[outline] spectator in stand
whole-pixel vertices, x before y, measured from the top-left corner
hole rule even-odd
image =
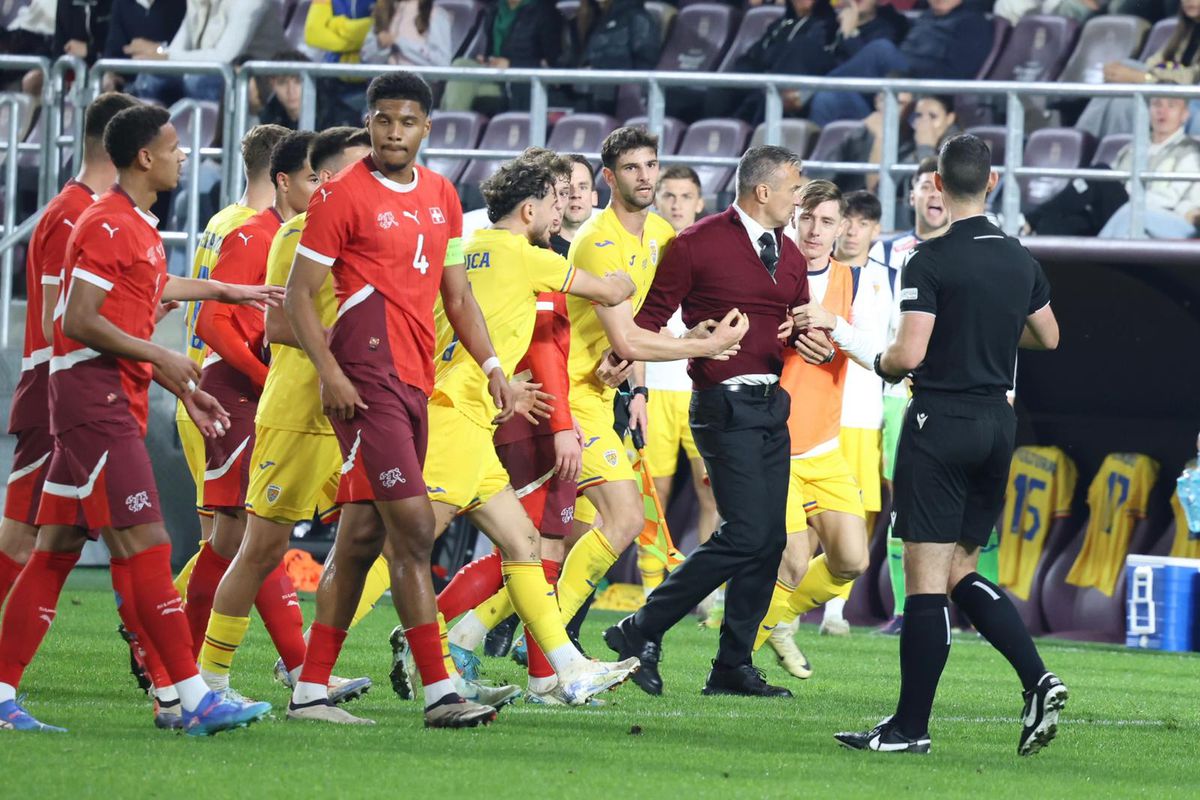
[[[242,54],[278,53],[287,47],[276,5],[272,0],[188,0],[184,21],[170,43],[135,37],[123,50],[132,59],[149,61],[162,60],[215,62],[231,64]],[[182,96],[203,100],[220,101],[223,95],[223,82],[220,76],[195,74],[186,76],[141,74],[132,84],[132,93],[170,105]]]
[[[0,53],[19,55],[53,57],[52,49],[55,31],[56,0],[34,0],[18,11],[7,29],[0,38]],[[43,77],[39,71],[31,70],[24,73],[4,74],[4,85],[20,76],[21,91],[36,99],[40,98]]]
[[[500,69],[515,68],[544,68],[557,65],[562,51],[564,19],[553,0],[498,0],[485,8],[482,26],[485,48],[481,55],[457,59],[452,63],[456,66],[473,67],[481,66]],[[507,84],[461,80],[449,82],[443,95],[442,109],[460,111],[475,110],[492,115],[512,108],[521,109],[529,108],[530,84],[520,83]]]
[[[57,14],[52,52],[56,58],[60,54],[74,55],[85,60],[89,65],[97,60],[106,42],[112,13],[113,0],[57,0]]]
[[[385,63],[400,66],[449,66],[453,57],[452,18],[445,9],[435,6],[432,0],[378,0],[374,8],[372,32],[365,39],[361,55],[363,63]]]
[[[924,79],[969,79],[976,75],[991,49],[994,32],[993,25],[976,6],[964,4],[963,0],[929,0],[929,10],[913,21],[906,36],[898,45],[885,37],[868,43],[846,62],[828,73],[830,77],[878,78],[897,72]],[[849,92],[820,91],[813,96],[808,117],[821,126],[840,119],[859,119],[868,116],[870,109],[865,95]]]
[[[129,53],[128,47],[136,40],[148,42],[170,42],[175,36],[183,21],[186,10],[186,0],[113,0],[108,32],[103,49],[103,58],[118,59],[126,57]],[[128,77],[115,73],[107,73],[104,78],[105,91],[121,90]]]
[[[601,70],[630,70],[649,71],[654,69],[660,58],[662,42],[659,20],[645,9],[643,0],[582,0],[575,20],[573,52],[579,55],[571,66]],[[575,88],[576,110],[612,113],[616,110],[618,87],[613,85],[582,85]]]
[[[374,15],[375,0],[313,0],[305,20],[304,38],[307,45],[324,52],[323,62],[328,63],[358,63],[361,59],[364,45],[376,23]]]
[[[878,164],[882,161],[882,131],[884,119],[884,93],[876,93],[873,112],[862,120],[862,126],[844,139],[829,157],[836,162]],[[914,99],[912,93],[902,92],[897,95],[900,123],[898,146],[898,163],[914,163],[916,148],[912,127]],[[808,176],[834,181],[844,193],[862,190],[876,191],[879,180],[878,173],[837,173],[826,171],[805,169]]]
[[[260,122],[277,124],[297,131],[303,106],[303,85],[299,75],[275,75],[268,79],[270,92],[258,115]],[[363,125],[362,115],[341,101],[340,97],[324,88],[325,84],[318,83],[316,99],[316,130],[323,130],[334,126],[349,125],[359,127]],[[274,55],[270,60],[282,62],[308,62],[312,61],[304,53],[297,50],[284,50]]]
[[[1144,62],[1133,60],[1110,62],[1104,66],[1105,83],[1156,83],[1194,85],[1200,78],[1200,0],[1181,0],[1175,31],[1164,47],[1147,58]],[[1093,98],[1086,106],[1075,127],[1089,132],[1098,139],[1111,134],[1130,133],[1133,129],[1133,100],[1127,97]],[[1192,108],[1195,121],[1200,121],[1200,108]]]

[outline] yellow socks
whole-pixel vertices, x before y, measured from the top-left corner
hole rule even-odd
[[[440,640],[443,659],[448,676],[453,676],[459,674],[458,668],[451,655],[446,622],[444,617],[439,611],[436,617],[440,635]]]
[[[358,624],[372,609],[385,592],[390,589],[391,581],[389,566],[385,558],[381,555],[371,567],[366,577],[362,594],[357,608],[350,624],[350,629]]]
[[[514,613],[514,605],[506,588],[502,587],[498,592],[473,609],[474,614],[489,632]]]
[[[644,592],[647,596],[665,580],[665,568],[662,561],[649,553],[643,548],[639,547],[637,563],[640,573]]]
[[[592,528],[580,538],[565,559],[557,586],[558,600],[563,624],[569,622],[583,605],[598,583],[619,558],[598,528]],[[543,643],[543,651],[547,649]]]
[[[202,540],[197,551],[185,564],[174,580],[175,587],[181,598],[186,602],[187,592],[187,586],[193,569],[203,549],[208,546],[206,540]]]
[[[777,579],[772,595],[771,602],[766,615],[757,630],[754,650],[756,651],[766,642],[772,631],[779,625],[789,623],[797,617],[789,608],[789,600],[795,591],[795,587]]]
[[[564,647],[573,649],[554,601],[554,590],[546,581],[541,561],[522,562],[514,561],[503,561],[502,567],[507,593],[526,628],[548,657],[554,651]]]
[[[250,617],[232,617],[213,611],[210,616],[199,660],[201,672],[212,689],[211,678],[223,679],[226,686],[234,654],[244,639],[250,623]]]
[[[810,560],[807,572],[792,595],[789,605],[794,614],[793,618],[823,604],[834,597],[848,598],[853,584],[853,579],[847,580],[834,576],[829,569],[825,553]]]

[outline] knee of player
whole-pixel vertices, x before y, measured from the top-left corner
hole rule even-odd
[[[645,524],[644,508],[640,504],[636,507],[629,507],[618,509],[610,509],[607,517],[608,523],[606,532],[611,532],[614,545],[626,546],[634,540],[642,531]]]
[[[842,580],[853,580],[865,573],[869,565],[869,560],[865,556],[859,561],[848,564],[840,564],[835,567],[831,565],[831,573],[836,577]]]

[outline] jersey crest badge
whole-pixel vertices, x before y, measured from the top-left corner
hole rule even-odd
[[[618,463],[618,452],[614,449],[610,449],[604,452],[605,461],[612,467],[616,467]]]
[[[133,513],[139,512],[151,506],[147,491],[142,491],[131,495],[126,498],[126,505],[129,511]]]
[[[282,487],[275,484],[269,484],[266,490],[266,498],[270,504],[277,502],[282,492]]]
[[[377,217],[377,221],[381,230],[387,230],[398,225],[399,224],[394,215],[391,211],[386,211],[380,213]]]
[[[431,207],[429,210],[430,216],[434,224],[445,224],[445,218],[442,210],[438,207]]]
[[[654,239],[650,240],[648,249],[649,253],[649,260],[652,265],[657,265],[659,253],[658,242]]]
[[[383,472],[379,476],[379,482],[386,488],[392,488],[398,484],[406,484],[407,480],[403,475],[399,468],[395,467]]]

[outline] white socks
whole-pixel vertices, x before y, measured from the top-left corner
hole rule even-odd
[[[440,700],[447,695],[458,694],[453,681],[449,679],[444,679],[423,687],[425,708],[427,708]]]
[[[463,615],[448,633],[449,642],[468,651],[474,651],[481,645],[489,632],[489,630],[472,610]]]
[[[317,684],[309,682],[298,681],[293,692],[293,703],[297,705],[303,705],[322,700],[328,700],[328,687],[323,684]]]
[[[5,683],[0,683],[0,702],[15,700],[16,696],[16,688]]]
[[[823,619],[828,621],[833,620],[844,620],[843,614],[846,603],[846,599],[839,597],[835,597],[825,603]]]
[[[210,690],[204,680],[197,674],[183,681],[177,683],[173,686],[177,692],[184,710],[190,712],[195,710]]]

